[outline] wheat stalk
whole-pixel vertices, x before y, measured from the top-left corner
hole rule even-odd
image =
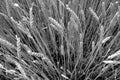
[[[5,0],[7,13],[9,17],[11,16],[9,8],[9,0]]]
[[[0,43],[9,47],[12,48],[16,49],[16,47],[11,43],[4,39],[5,38],[0,37]]]
[[[118,61],[106,60],[102,61],[107,64],[120,64],[120,62]]]
[[[106,43],[111,37],[111,36],[107,37],[101,41],[103,42],[101,43]]]
[[[102,2],[102,12],[105,17],[106,15],[105,6],[105,2]]]
[[[33,11],[32,13],[34,3],[32,3],[32,5],[29,10],[30,22],[30,26],[32,29],[33,25]]]
[[[4,16],[7,20],[8,18],[9,17],[5,14],[1,12],[0,11],[0,15]]]
[[[63,74],[61,74],[62,77],[66,79],[70,79],[68,77]]]
[[[119,12],[118,10],[110,22],[110,27],[113,26],[111,27],[115,26],[115,25],[117,21],[117,17],[119,16]]]
[[[113,54],[109,56],[108,55],[108,59],[111,59],[117,56],[120,56],[120,50],[119,50]]]
[[[95,48],[95,43],[96,42],[92,41],[92,52]]]
[[[64,46],[62,44],[60,50],[61,48],[61,54],[64,55],[65,55],[64,50]]]
[[[21,48],[20,43],[21,45],[20,40],[20,39],[16,34],[17,44],[17,54],[18,58],[20,58],[20,54]]]
[[[102,41],[104,37],[104,27],[105,26],[101,25],[100,30],[100,41]]]
[[[0,68],[5,69],[3,65],[1,64],[0,63]]]

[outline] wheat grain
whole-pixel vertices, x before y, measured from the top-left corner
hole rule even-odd
[[[30,53],[33,51],[25,44],[21,44],[26,50],[29,54]]]
[[[61,48],[61,54],[64,55],[65,55],[64,50],[64,46],[62,44],[60,50]]]
[[[51,62],[48,57],[43,57],[42,60],[46,61],[51,63]]]
[[[28,54],[33,55],[37,57],[41,57],[42,58],[46,56],[41,53],[31,52]]]
[[[100,41],[102,42],[104,35],[104,29],[103,25],[101,25],[100,30]]]
[[[93,40],[92,42],[92,52],[94,50],[95,46],[95,42]]]
[[[29,18],[28,18],[24,16],[22,16],[22,21],[27,22],[25,23],[29,24]]]
[[[3,65],[1,64],[0,63],[0,68],[5,69]]]
[[[12,4],[16,7],[21,7],[16,3]]]
[[[9,8],[9,2],[8,1],[10,0],[5,0],[6,8],[8,16],[10,17],[11,15]]]

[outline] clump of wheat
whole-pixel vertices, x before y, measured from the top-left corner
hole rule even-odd
[[[6,79],[15,80],[25,79],[26,80],[118,80],[120,79],[119,75],[120,75],[119,71],[120,71],[119,66],[120,62],[119,59],[120,53],[119,49],[120,41],[119,42],[120,34],[119,28],[120,24],[120,10],[119,1],[115,0],[70,0],[71,1],[65,0],[16,0],[18,1],[12,0],[4,0],[0,2],[0,70],[0,76],[3,75]]]

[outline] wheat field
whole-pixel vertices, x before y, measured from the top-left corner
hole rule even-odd
[[[0,0],[0,80],[120,80],[120,23],[120,0]]]

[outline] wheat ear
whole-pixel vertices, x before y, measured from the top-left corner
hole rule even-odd
[[[89,10],[96,20],[99,22],[99,18],[92,8],[90,7],[89,6]]]

